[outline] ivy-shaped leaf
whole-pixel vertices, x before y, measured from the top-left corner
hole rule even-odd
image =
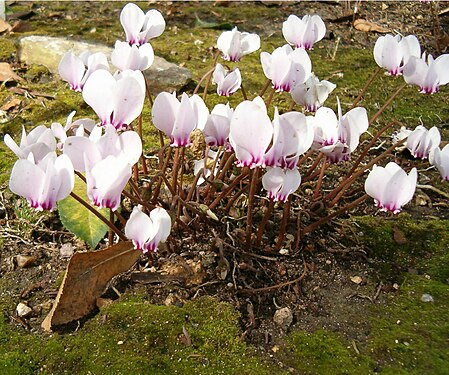
[[[65,228],[83,240],[93,249],[94,249],[104,236],[108,230],[108,226],[85,207],[78,202],[73,197],[70,196],[58,202],[58,210],[60,219]],[[76,175],[73,192],[82,198],[87,202],[89,202],[86,191],[86,184]],[[109,212],[107,209],[97,209],[96,207],[92,206],[104,216],[108,218]]]

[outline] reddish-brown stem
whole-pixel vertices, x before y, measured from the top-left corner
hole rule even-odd
[[[159,138],[161,149],[162,150],[164,149],[165,145],[164,138],[164,134],[163,132],[159,130],[158,135],[159,133]]]
[[[275,202],[272,200],[270,200],[269,204],[259,225],[256,237],[255,247],[257,248],[261,245],[262,238],[266,225],[267,224],[272,212],[275,205]]]
[[[248,197],[247,216],[246,239],[246,248],[249,249],[251,248],[252,220],[253,211],[254,203],[254,197],[256,190],[258,178],[259,168],[260,167],[256,167],[253,171],[250,180],[251,180],[250,185],[249,195]]]
[[[307,179],[307,178],[315,169],[319,163],[321,159],[324,155],[324,154],[320,152],[316,158],[312,165],[309,169],[305,175],[303,180]]]
[[[260,92],[258,96],[263,97],[263,96],[268,88],[269,88],[270,84],[271,84],[271,80],[269,79],[268,78],[265,84]]]
[[[177,192],[178,183],[177,178],[178,178],[178,174],[180,162],[180,149],[177,147],[175,151],[172,173],[172,191],[173,189],[175,196]]]
[[[320,172],[319,176],[315,189],[313,197],[313,200],[316,200],[319,196],[323,179],[325,170],[327,166],[327,163],[326,158],[323,158],[322,166]]]
[[[388,106],[400,93],[407,85],[407,83],[403,83],[388,99],[384,104],[378,111],[369,121],[369,125],[371,125],[374,121],[378,120],[377,119],[384,111]]]
[[[241,174],[234,179],[225,190],[223,190],[217,198],[209,205],[209,209],[213,210],[220,202],[223,198],[230,194],[237,184],[239,184],[241,180],[243,180],[249,173],[249,169],[248,169],[241,171]]]
[[[335,197],[329,204],[329,207],[331,207],[337,203],[339,199],[343,196],[344,192],[352,183],[355,179],[364,174],[366,170],[370,168],[380,160],[390,153],[394,149],[404,143],[407,139],[404,139],[393,145],[381,154],[372,160],[367,165],[360,169],[356,172],[349,178],[345,179],[340,185],[335,188],[329,193],[327,194],[323,200],[326,201]]]
[[[194,193],[197,187],[197,184],[199,179],[202,175],[202,173],[200,171],[195,177],[195,178],[192,183],[188,192],[187,196],[185,200],[188,202],[192,199]]]
[[[126,241],[127,239],[124,235],[111,221],[106,218],[101,214],[93,207],[85,201],[75,193],[71,191],[70,195],[76,200],[80,203],[92,213],[102,221],[118,235],[120,239]]]
[[[354,101],[352,105],[351,109],[355,108],[355,107],[361,99],[366,92],[367,90],[374,80],[382,70],[382,68],[378,67],[366,83],[362,90],[361,91],[358,96]]]
[[[364,194],[364,195],[347,205],[343,207],[329,215],[320,219],[317,221],[309,225],[302,229],[302,234],[306,234],[311,232],[316,229],[321,225],[327,222],[340,215],[346,211],[356,206],[368,198],[368,194]]]
[[[210,82],[211,81],[212,73],[215,69],[219,55],[220,55],[220,51],[217,51],[214,57],[213,64],[213,69],[208,73],[206,82],[202,97],[204,101],[206,101],[207,93]]]
[[[202,82],[213,73],[215,69],[215,65],[210,69],[203,75],[195,88],[193,92],[193,94],[197,94],[197,92],[198,92]]]
[[[275,251],[279,251],[281,248],[283,244],[287,225],[290,214],[291,199],[290,195],[285,203],[284,203],[282,220],[281,222],[279,234],[275,247]]]
[[[248,186],[249,185],[244,185],[241,189],[230,198],[225,208],[225,212],[227,212],[227,214],[237,199],[247,190]]]
[[[244,87],[242,83],[241,86],[240,86],[242,94],[243,100],[248,100],[246,90],[245,91]]]
[[[114,233],[112,229],[109,226],[108,237],[108,242],[109,246],[112,246],[114,237]],[[109,214],[110,212],[109,218],[109,220],[112,224],[114,221],[114,214],[112,210],[113,209],[109,209]]]
[[[267,100],[266,105],[267,109],[269,107],[272,101],[275,91],[275,90],[273,87],[272,90],[271,89],[270,94]]]
[[[354,163],[352,167],[349,172],[348,172],[346,177],[349,177],[355,170],[366,155],[374,144],[385,131],[392,126],[399,123],[398,121],[393,121],[378,131],[362,152]]]
[[[313,149],[309,149],[309,151],[302,156],[299,160],[297,164],[297,166],[299,166],[303,164],[313,153],[314,151]]]
[[[178,189],[179,195],[182,197],[180,198],[184,198],[185,196],[183,189],[183,185],[184,169],[184,161],[185,151],[185,147],[183,147],[181,148],[180,157],[180,180]]]
[[[160,171],[161,180],[160,178],[154,192],[152,200],[152,203],[155,204],[159,196],[161,185],[162,187],[162,176],[165,176],[165,172],[168,166],[172,151],[172,147],[169,147],[166,157]]]

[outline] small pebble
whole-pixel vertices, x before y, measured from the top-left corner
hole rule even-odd
[[[59,252],[61,257],[64,258],[68,258],[72,256],[74,252],[74,245],[71,243],[65,243],[60,247]]]
[[[29,316],[33,310],[30,307],[23,303],[19,303],[16,308],[16,312],[18,316],[23,318]]]
[[[421,297],[421,301],[424,302],[434,302],[434,297],[429,294],[423,294]]]
[[[293,320],[293,315],[291,309],[287,307],[283,307],[285,308],[278,309],[275,313],[273,319],[275,323],[283,329],[286,329],[292,324]]]
[[[123,345],[124,343],[124,341],[121,341],[121,340],[117,342],[117,345]]]
[[[18,267],[23,268],[29,267],[35,264],[37,258],[33,256],[20,255],[16,255],[16,260]]]

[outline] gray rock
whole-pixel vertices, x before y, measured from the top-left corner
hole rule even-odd
[[[285,330],[292,324],[293,320],[293,315],[292,310],[287,307],[283,307],[285,308],[277,309],[275,313],[273,319],[274,322],[283,329]]]
[[[19,317],[25,317],[29,316],[32,312],[33,310],[28,306],[23,303],[19,303],[16,308],[16,312]]]
[[[74,54],[78,55],[87,50],[94,52],[104,52],[109,59],[113,48],[99,44],[56,37],[34,35],[25,37],[19,40],[19,47],[18,54],[20,61],[29,65],[33,64],[42,65],[48,68],[51,73],[58,75],[58,65],[61,59],[66,52],[72,50]],[[150,89],[153,95],[163,91],[178,91],[193,79],[189,70],[171,63],[160,57],[156,56],[153,65],[143,73],[150,83]],[[115,69],[111,64],[111,70]]]

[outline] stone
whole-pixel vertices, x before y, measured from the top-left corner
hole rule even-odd
[[[278,326],[285,330],[292,324],[293,320],[293,314],[290,308],[286,307],[276,310],[276,311],[274,315],[273,320]]]
[[[17,305],[16,310],[17,316],[24,318],[28,316],[33,312],[32,308],[31,308],[22,302]]]
[[[19,45],[18,54],[20,61],[29,65],[34,64],[45,66],[52,74],[58,75],[58,66],[61,59],[66,52],[71,50],[77,55],[87,50],[94,52],[103,52],[108,58],[110,63],[110,57],[113,48],[100,44],[83,41],[77,41],[59,37],[41,36],[34,35],[20,38]],[[143,73],[150,83],[150,90],[153,95],[160,93],[162,91],[178,91],[189,83],[192,78],[190,71],[173,63],[171,63],[160,57],[155,56],[153,65]],[[115,68],[110,64],[112,72]]]
[[[72,256],[75,250],[75,248],[73,244],[69,243],[66,243],[62,244],[59,250],[61,258],[68,258]]]
[[[26,268],[31,266],[35,264],[37,260],[38,259],[34,256],[22,255],[17,255],[16,258],[16,260],[18,267],[22,268]]]

